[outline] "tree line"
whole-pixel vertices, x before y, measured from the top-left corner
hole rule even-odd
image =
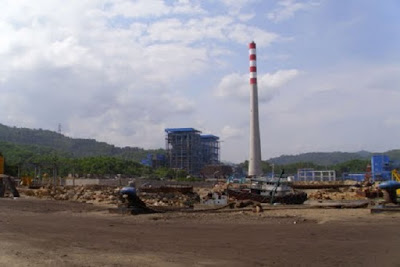
[[[49,147],[33,145],[19,145],[7,142],[0,142],[0,153],[5,157],[5,170],[6,174],[17,177],[26,176],[37,177],[41,176],[58,177],[65,177],[69,175],[78,176],[91,176],[114,177],[118,175],[133,177],[163,178],[178,179],[186,178],[188,174],[183,170],[175,170],[164,167],[154,169],[141,164],[137,161],[130,159],[125,159],[120,157],[100,155],[101,156],[81,157],[73,157],[67,153],[60,152]]]
[[[112,177],[118,174],[126,176],[177,179],[185,179],[188,175],[187,171],[170,169],[166,167],[162,167],[154,169],[141,164],[136,160],[113,156],[104,155],[85,157],[75,157],[67,152],[61,152],[50,147],[34,145],[20,145],[8,142],[0,142],[0,152],[5,156],[5,170],[7,174],[17,177],[26,175],[35,177],[43,175],[67,177],[70,174],[76,176],[87,176],[87,175]],[[356,159],[332,165],[320,165],[310,162],[302,162],[287,164],[274,164],[268,161],[263,161],[262,166],[263,174],[271,173],[274,169],[275,175],[279,175],[282,168],[288,176],[296,174],[298,169],[303,168],[312,168],[316,170],[335,170],[338,177],[347,172],[356,173],[365,171],[370,161],[366,159]],[[239,165],[243,169],[247,169],[248,163],[247,161]]]

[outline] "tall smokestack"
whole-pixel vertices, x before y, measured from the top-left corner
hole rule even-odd
[[[261,149],[260,134],[259,123],[258,100],[257,75],[256,58],[256,45],[253,40],[249,45],[250,74],[250,142],[249,161],[248,176],[253,177],[262,175],[261,162]]]

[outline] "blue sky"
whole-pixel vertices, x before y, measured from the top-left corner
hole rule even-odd
[[[258,77],[262,158],[314,151],[357,151],[363,149],[378,152],[398,148],[400,85],[400,2],[395,0],[378,1],[292,0],[273,1],[251,0],[205,0],[201,1],[123,0],[61,1],[57,0],[17,1],[0,0],[0,33],[2,37],[0,43],[0,123],[12,126],[56,130],[60,122],[66,136],[81,138],[92,138],[119,146],[134,146],[146,148],[164,147],[164,128],[193,127],[207,134],[221,136],[221,160],[241,163],[248,158],[249,122],[248,43],[253,40],[257,43]]]

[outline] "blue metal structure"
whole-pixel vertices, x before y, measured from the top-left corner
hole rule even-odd
[[[356,181],[361,182],[365,180],[365,173],[343,173],[342,175],[342,179],[345,180],[352,180]]]
[[[192,132],[201,133],[201,131],[199,131],[193,128],[166,128],[165,131],[167,133],[173,133],[188,132]]]
[[[147,157],[141,160],[141,164],[149,167],[153,167],[153,156],[152,154],[148,154]]]
[[[386,155],[375,155],[371,157],[371,163],[372,179],[375,181],[383,181],[390,180],[391,178],[391,174],[392,168],[391,163],[388,156]]]

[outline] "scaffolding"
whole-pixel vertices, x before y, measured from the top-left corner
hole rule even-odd
[[[199,172],[201,168],[201,141],[200,134],[201,132],[192,128],[178,128],[170,129],[164,129],[167,134],[166,139],[166,148],[169,165],[170,168],[177,169],[184,169],[191,174],[195,174]]]
[[[219,164],[220,160],[219,159],[219,137],[212,135],[201,135],[202,149],[202,156],[203,164],[206,165],[215,165]]]
[[[175,169],[184,169],[190,174],[195,175],[199,174],[201,169],[206,165],[219,163],[219,137],[212,135],[201,135],[201,132],[193,128],[165,128],[166,136],[166,149],[169,167]]]

